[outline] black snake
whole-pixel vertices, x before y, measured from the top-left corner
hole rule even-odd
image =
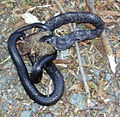
[[[52,33],[51,34],[50,36],[46,36],[40,39],[40,41],[44,41],[49,43],[55,47],[57,51],[58,50],[64,50],[69,48],[73,45],[75,41],[82,41],[90,39],[93,39],[97,37],[103,32],[104,28],[104,23],[101,18],[93,14],[84,12],[71,12],[69,13],[61,14],[52,18],[44,23],[46,24],[36,23],[32,24],[25,27],[23,27],[14,32],[9,38],[8,43],[8,49],[12,59],[17,69],[20,79],[25,90],[31,99],[32,99],[37,103],[41,104],[42,105],[51,105],[57,102],[61,97],[63,93],[64,89],[64,82],[63,77],[61,73],[53,63],[52,60],[54,60],[56,56],[57,53],[56,52],[50,55],[46,55],[34,63],[33,67],[32,78],[30,78],[26,67],[16,47],[16,43],[22,36],[24,39],[25,33],[23,32],[34,27],[37,28],[49,30],[52,32],[56,29],[65,24],[72,23],[90,23],[92,24],[97,28],[93,30],[77,30],[73,32],[72,32],[68,35],[60,37],[57,36]],[[44,68],[48,75],[52,78],[54,85],[54,91],[49,96],[41,94],[36,88],[34,84],[39,82],[41,77],[42,77],[42,69]],[[34,78],[35,76],[35,80]]]

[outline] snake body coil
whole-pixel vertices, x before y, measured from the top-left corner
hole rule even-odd
[[[84,12],[69,12],[71,13],[67,13],[61,14],[52,18],[45,23],[45,25],[46,25],[53,31],[61,26],[65,24],[72,23],[88,23],[92,24],[97,28],[93,30],[77,30],[65,36],[59,37],[55,35],[47,38],[46,37],[46,41],[53,45],[58,50],[64,50],[69,48],[73,45],[75,41],[82,41],[90,39],[93,39],[99,36],[103,32],[104,28],[104,23],[102,19],[96,15],[90,13]]]
[[[21,37],[25,35],[22,33],[13,33],[10,37],[8,42],[8,46],[9,52],[14,62],[14,63],[16,66],[18,73],[19,76],[23,86],[25,90],[31,99],[32,99],[36,102],[42,105],[50,105],[56,103],[61,97],[63,93],[64,87],[64,83],[62,74],[60,72],[52,62],[48,65],[45,69],[48,74],[52,79],[54,84],[54,90],[52,94],[48,96],[43,95],[39,92],[31,81],[28,73],[24,63],[21,58],[19,53],[16,47],[16,41],[19,40],[20,36]]]
[[[104,28],[104,23],[101,18],[93,14],[88,13],[84,12],[73,12],[69,13],[61,14],[48,20],[45,24],[37,23],[32,24],[21,28],[16,31],[9,37],[8,44],[8,49],[12,59],[17,69],[20,79],[25,90],[31,99],[32,99],[36,102],[42,105],[51,105],[56,103],[61,97],[63,93],[64,89],[64,82],[63,77],[61,73],[53,63],[52,60],[54,60],[56,56],[57,53],[52,54],[48,56],[48,55],[43,56],[43,57],[34,63],[33,67],[32,76],[32,80],[29,75],[26,67],[16,47],[16,42],[21,38],[19,37],[24,37],[25,35],[23,32],[34,27],[37,28],[46,28],[46,30],[50,30],[51,32],[63,25],[66,24],[75,22],[78,23],[90,23],[92,24],[97,28],[93,30],[77,30],[65,36],[59,37],[55,35],[53,35],[53,33],[49,36],[44,37],[39,40],[41,41],[45,41],[49,43],[54,46],[57,50],[62,50],[70,48],[74,43],[76,41],[81,41],[91,39],[93,39],[97,37],[103,32]],[[36,88],[34,84],[35,83],[39,83],[40,80],[42,76],[42,69],[46,69],[45,70],[50,77],[52,78],[54,86],[54,91],[48,96],[41,94]],[[39,77],[40,75],[40,79]]]

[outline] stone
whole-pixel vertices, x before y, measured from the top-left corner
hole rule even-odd
[[[83,94],[73,94],[70,99],[71,104],[76,105],[74,106],[79,106],[79,110],[80,109],[86,108],[85,95]]]
[[[111,76],[110,73],[107,73],[106,76],[106,80],[109,81],[111,80]]]
[[[23,111],[20,113],[20,117],[32,117],[32,111]]]

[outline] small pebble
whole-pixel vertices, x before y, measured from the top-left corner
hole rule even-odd
[[[7,102],[12,104],[13,102],[14,104],[14,100],[8,100]]]
[[[89,73],[87,76],[86,74],[87,81],[91,81],[92,79],[92,77]]]
[[[93,72],[94,70],[94,75],[98,77],[100,73],[100,70],[94,69]]]
[[[46,117],[52,117],[52,115],[50,113],[45,116]]]
[[[23,88],[24,87],[20,86],[18,88],[17,86],[17,91],[21,93],[23,92]]]
[[[20,113],[20,117],[32,117],[32,111],[23,111]]]
[[[69,49],[58,52],[57,58],[55,59],[62,59],[63,60],[68,58],[69,54],[69,50],[67,50]]]
[[[55,113],[53,114],[57,116],[60,115],[61,111],[61,106],[57,107],[59,106],[55,105],[49,109],[51,110],[50,111]]]
[[[17,71],[13,66],[11,69],[11,72],[16,74],[17,72]]]
[[[96,100],[92,99],[91,103],[94,105],[96,105],[98,102]]]
[[[71,104],[75,105],[76,106],[80,106],[78,107],[82,109],[86,107],[85,96],[84,94],[73,94],[70,99]]]
[[[7,47],[7,43],[5,42],[3,42],[2,45],[3,47]]]
[[[4,77],[5,77],[8,83],[9,78],[10,79],[11,79],[13,78],[9,76],[8,73],[5,73]]]
[[[10,111],[9,110],[8,105],[5,105],[3,108],[4,112]]]
[[[120,58],[117,58],[116,60],[118,63],[119,65],[120,63]]]
[[[110,98],[111,103],[112,102],[115,102],[115,97],[114,96]]]
[[[108,115],[108,110],[107,109],[103,109],[101,113],[105,113],[103,114]]]
[[[120,94],[120,91],[115,91],[114,94],[116,97]]]
[[[37,107],[34,106],[36,105],[31,105],[31,107],[32,111],[36,113],[37,111],[38,113]]]
[[[3,98],[5,100],[7,100],[7,96],[6,93],[3,93],[2,99]]]
[[[110,73],[107,73],[106,76],[106,80],[109,81],[111,80],[111,76]]]
[[[3,37],[3,35],[0,35],[0,39],[4,38]]]
[[[13,65],[12,62],[7,62],[7,66],[11,67]]]

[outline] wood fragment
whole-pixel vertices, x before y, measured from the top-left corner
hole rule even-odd
[[[67,64],[73,62],[70,60],[65,59],[67,60],[55,60],[53,61],[55,65],[56,64]]]
[[[114,74],[116,73],[116,67],[117,65],[115,61],[115,55],[114,55],[111,47],[107,38],[107,36],[104,31],[102,35],[102,40],[106,51],[109,62],[110,66],[111,69]]]

